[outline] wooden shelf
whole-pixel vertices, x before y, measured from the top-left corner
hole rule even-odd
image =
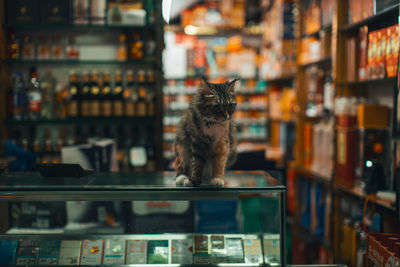
[[[361,200],[365,200],[367,196],[362,190],[361,188],[349,188],[339,185],[334,185],[334,191],[338,193],[344,193],[351,196],[356,197]],[[388,201],[383,199],[374,198],[370,200],[371,203],[376,204],[379,208],[387,213],[392,216],[395,216],[396,212],[396,208],[392,205],[392,203]]]
[[[336,84],[340,85],[357,86],[376,85],[388,83],[390,83],[394,84],[396,81],[396,77],[387,77],[385,78],[380,79],[376,79],[361,81],[351,81],[339,82]]]
[[[304,63],[300,63],[298,66],[302,68],[306,68],[311,66],[316,65],[324,67],[330,67],[331,61],[332,61],[331,57],[326,57],[328,58],[325,58],[315,61]]]
[[[145,125],[149,125],[155,123],[155,117],[83,117],[81,118],[76,118],[54,119],[36,119],[38,120],[28,119],[19,120],[11,119],[6,119],[4,122],[5,125],[11,125],[16,126],[20,125],[24,126],[45,125],[91,125],[114,124],[120,124]]]
[[[294,169],[297,174],[302,176],[303,177],[325,185],[329,185],[328,186],[332,183],[332,179],[323,175],[317,173],[311,170],[307,169],[304,168],[300,166],[296,166]]]
[[[82,64],[101,65],[110,64],[133,65],[148,65],[155,64],[156,62],[155,57],[150,57],[152,58],[148,58],[137,60],[128,60],[124,61],[112,60],[70,60],[66,59],[58,60],[26,60],[22,59],[16,60],[3,60],[2,63],[9,64],[23,64],[46,65],[67,65]]]
[[[241,34],[239,35],[259,36],[263,34],[263,30],[261,26],[255,26],[240,28],[218,28],[210,26],[195,26],[189,25],[185,27],[168,25],[165,27],[165,31],[169,31],[179,33],[185,33],[189,35],[202,36],[227,36]]]
[[[399,9],[399,4],[398,4],[394,6],[386,9],[380,12],[375,15],[365,19],[353,24],[348,24],[344,26],[339,28],[339,31],[343,33],[352,33],[356,31],[362,26],[366,25],[367,26],[372,26],[372,24],[374,24],[380,26],[388,26],[392,24],[396,24],[398,19]]]

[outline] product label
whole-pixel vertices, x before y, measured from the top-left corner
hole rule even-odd
[[[107,117],[111,116],[111,102],[107,100],[103,101],[102,100],[101,107],[101,115]]]
[[[125,115],[128,116],[134,116],[135,114],[135,107],[134,103],[130,102],[126,102],[125,105]]]
[[[172,240],[172,246],[171,250],[172,256],[172,263],[183,264],[192,264],[193,256],[192,252],[193,250],[193,241],[192,237],[187,239],[176,240]]]
[[[33,113],[40,113],[41,111],[41,96],[40,92],[30,92],[28,96],[29,98],[29,111]]]
[[[147,262],[147,240],[129,240],[128,239],[127,244],[126,264],[146,264]]]
[[[90,111],[91,116],[99,116],[100,112],[100,102],[96,100],[94,100],[90,102],[90,110],[91,112]]]
[[[103,242],[103,240],[84,240],[82,251],[81,260],[80,264],[83,265],[93,265],[93,264],[97,265],[102,263]]]
[[[338,164],[346,164],[346,133],[347,132],[339,131],[337,133],[337,158]]]
[[[78,115],[78,102],[73,100],[69,102],[68,107],[68,115],[72,117],[74,117]]]
[[[113,107],[113,114],[116,116],[122,116],[123,114],[123,102],[119,100],[115,101],[114,100]]]

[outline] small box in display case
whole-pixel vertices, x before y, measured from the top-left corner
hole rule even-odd
[[[78,265],[80,261],[81,247],[81,245],[82,241],[78,240],[65,240],[61,241],[59,257],[59,265]]]
[[[104,241],[102,240],[84,240],[82,246],[80,265],[95,265],[102,264],[103,249],[103,245]]]
[[[128,240],[127,242],[126,263],[127,264],[146,264],[147,262],[147,240]]]
[[[72,9],[71,6],[71,1],[67,0],[40,0],[40,19],[42,23],[70,23],[71,14],[70,13]]]
[[[39,8],[38,1],[28,0],[13,0],[9,1],[6,1],[7,5],[7,22],[10,23],[37,23],[39,18]]]
[[[104,249],[104,251],[103,264],[107,265],[108,264],[124,264],[125,258],[125,251],[126,244],[125,240],[105,240]]]

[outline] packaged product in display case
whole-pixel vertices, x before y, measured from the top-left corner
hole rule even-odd
[[[164,206],[168,206],[168,212],[159,224],[148,223],[147,228],[138,229],[133,233],[129,233],[134,228],[127,223],[124,233],[115,234],[111,227],[108,233],[106,227],[101,233],[69,232],[67,227],[54,230],[49,228],[46,235],[36,229],[25,229],[24,234],[0,235],[0,251],[13,254],[8,259],[22,265],[39,263],[67,265],[146,264],[251,264],[256,266],[285,264],[285,228],[283,227],[285,219],[284,208],[285,188],[265,172],[255,171],[227,172],[225,178],[230,184],[223,188],[210,187],[206,185],[199,187],[176,187],[173,172],[155,172],[131,174],[125,173],[94,173],[81,177],[71,187],[71,177],[44,177],[34,173],[9,173],[0,175],[0,197],[18,193],[23,187],[27,188],[35,184],[37,190],[25,191],[29,200],[43,201],[47,200],[62,201],[78,200],[86,203],[107,202],[111,201],[126,202],[124,206],[131,208],[128,204],[133,202],[141,205],[135,206],[135,216],[142,214],[151,214],[156,210],[162,213]],[[224,227],[204,227],[213,231],[196,232],[196,216],[206,218],[220,214],[227,217],[227,221],[235,220],[235,233]],[[177,220],[172,220],[164,230],[157,229],[162,223],[168,220],[167,214],[173,212],[189,220],[190,227],[181,227]],[[82,217],[83,209],[67,220],[77,220]],[[172,222],[178,222],[174,232],[169,232]],[[197,209],[190,210],[190,207],[199,205]],[[177,202],[180,205],[170,205]]]

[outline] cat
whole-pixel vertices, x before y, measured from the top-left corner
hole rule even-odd
[[[212,84],[202,79],[198,89],[189,106],[185,111],[179,123],[175,143],[175,158],[176,180],[176,185],[193,186],[197,186],[204,182],[208,182],[212,185],[217,186],[224,186],[225,169],[234,163],[236,159],[236,127],[232,119],[236,106],[235,84],[238,79],[235,79],[229,82]]]

